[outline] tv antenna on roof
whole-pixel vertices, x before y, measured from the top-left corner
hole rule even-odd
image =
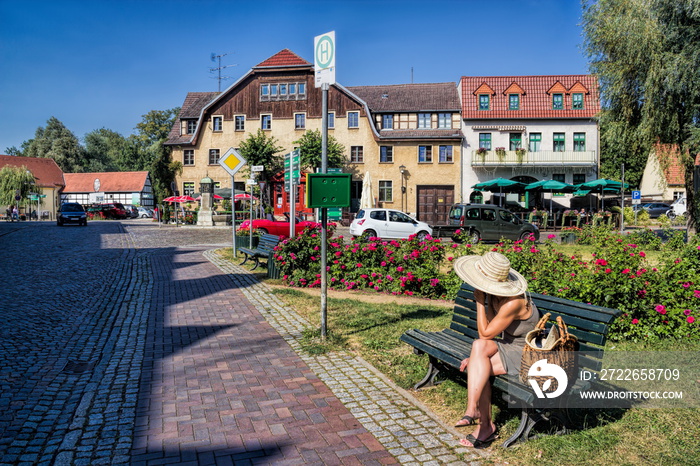
[[[218,54],[212,52],[210,57],[212,62],[218,62],[218,66],[210,69],[210,73],[218,72],[218,77],[211,77],[218,80],[218,91],[221,92],[221,81],[230,78],[230,76],[221,76],[221,70],[230,67],[237,66],[236,64],[232,65],[227,65],[221,66],[221,58],[229,54],[229,53]]]

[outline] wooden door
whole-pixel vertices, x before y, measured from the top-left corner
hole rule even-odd
[[[446,225],[450,208],[454,202],[454,187],[445,185],[423,185],[417,187],[417,204],[418,202],[417,216],[418,220],[424,221],[430,225]]]

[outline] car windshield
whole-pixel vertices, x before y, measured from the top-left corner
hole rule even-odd
[[[64,204],[62,207],[62,212],[82,212],[84,211],[81,205],[77,204]]]

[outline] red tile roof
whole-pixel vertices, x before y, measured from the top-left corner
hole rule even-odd
[[[593,75],[569,75],[565,76],[526,76],[462,77],[460,83],[462,98],[462,117],[466,120],[482,119],[557,118],[591,118],[600,111],[600,107],[597,78]],[[552,93],[564,93],[564,110],[552,110]],[[491,95],[490,110],[478,110],[478,95],[485,93]],[[576,110],[571,108],[573,93],[584,93],[584,109]],[[510,93],[520,94],[520,106],[518,110],[508,110]]]
[[[64,193],[77,193],[94,192],[94,181],[97,177],[100,181],[100,191],[107,192],[142,192],[148,177],[148,171],[138,171],[136,172],[115,172],[83,173],[65,174],[65,186]]]
[[[375,86],[361,86],[347,87],[348,90],[366,102],[371,111],[379,113],[390,112],[449,111],[460,112],[460,106],[459,97],[455,83],[423,83],[421,84],[385,85]]]
[[[670,186],[685,186],[685,171],[677,145],[673,144],[662,144],[658,143],[654,145],[654,151],[664,172],[667,184]]]
[[[308,66],[313,66],[309,62],[303,59],[288,49],[284,49],[276,54],[265,60],[253,68],[287,67]]]
[[[20,157],[4,155],[0,155],[0,169],[6,166],[23,167],[31,171],[36,180],[36,184],[41,187],[52,188],[64,186],[64,175],[62,171],[53,159],[49,158]]]

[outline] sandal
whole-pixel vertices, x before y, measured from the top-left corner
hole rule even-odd
[[[453,426],[457,428],[475,425],[477,424],[477,418],[467,415],[465,415]],[[465,423],[461,423],[461,421],[468,421]]]
[[[498,438],[498,428],[495,428],[491,435],[485,439],[481,440],[476,438],[471,434],[467,435],[464,439],[460,441],[461,446],[470,447],[462,442],[465,440],[471,443],[471,446],[476,449],[482,448],[488,445],[494,441]]]

